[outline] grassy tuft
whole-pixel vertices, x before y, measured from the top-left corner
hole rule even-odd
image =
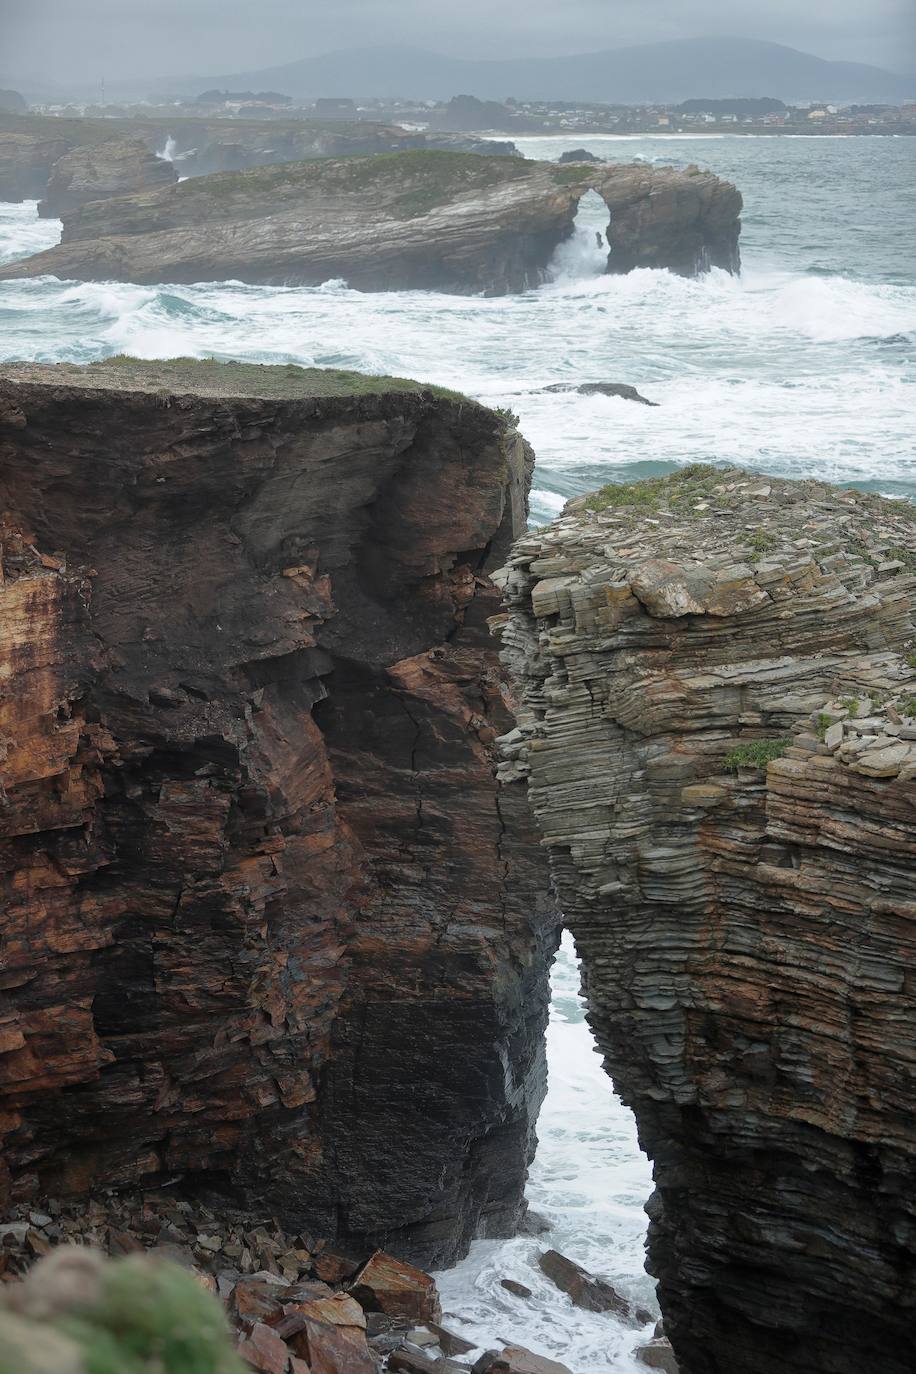
[[[742,768],[753,768],[764,771],[770,762],[783,756],[790,743],[788,737],[779,739],[758,739],[739,745],[728,753],[723,761],[726,770],[736,773]]]
[[[704,464],[691,464],[668,475],[627,484],[611,482],[590,495],[586,501],[586,508],[598,512],[620,507],[642,512],[659,510],[671,506],[685,511],[695,499],[706,496],[723,476],[718,468]]]

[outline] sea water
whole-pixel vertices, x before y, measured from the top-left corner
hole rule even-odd
[[[557,252],[548,283],[523,295],[492,299],[409,292],[362,295],[335,281],[316,288],[263,288],[232,282],[181,287],[62,282],[49,278],[0,283],[0,358],[86,361],[122,351],[143,357],[206,356],[344,367],[413,377],[454,387],[515,412],[537,453],[532,519],[545,522],[573,495],[606,482],[664,473],[690,461],[729,462],[788,477],[816,476],[916,500],[916,138],[675,137],[581,137],[518,140],[526,156],[556,159],[567,148],[584,146],[601,157],[683,167],[695,162],[737,182],[745,197],[741,277],[714,271],[694,282],[653,270],[618,277],[601,276],[607,209],[594,196],[582,203],[576,237]],[[643,1272],[644,1202],[651,1188],[649,1166],[639,1151],[632,1118],[617,1100],[596,1056],[579,1001],[574,951],[567,941],[555,965],[553,1010],[548,1037],[550,1084],[528,1196],[554,1227],[545,1237],[477,1243],[466,1261],[439,1279],[449,1319],[482,1343],[516,1340],[566,1363],[578,1374],[638,1374],[632,1351],[644,1336],[606,1315],[578,1311],[536,1268],[537,1252],[551,1245],[608,1278],[637,1301],[651,1302],[652,1284]],[[35,203],[0,207],[0,261],[27,254],[58,241],[60,223],[36,219]],[[548,392],[552,383],[629,382],[659,406],[652,409],[615,397]],[[524,1283],[535,1296],[519,1300],[500,1286],[504,1276]]]

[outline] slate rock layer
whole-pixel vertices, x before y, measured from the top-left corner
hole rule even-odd
[[[61,156],[54,165],[43,197],[38,206],[38,214],[43,217],[59,217],[89,202],[159,188],[177,182],[178,174],[173,163],[155,155],[138,139],[121,138],[75,149]]]
[[[340,278],[359,291],[418,289],[495,295],[526,290],[543,282],[555,249],[573,233],[579,202],[588,191],[598,192],[610,210],[608,272],[624,273],[636,268],[664,268],[689,277],[715,267],[738,271],[741,196],[733,185],[697,168],[677,169],[634,164],[561,166],[518,158],[426,150],[367,158],[321,159],[193,178],[165,188],[86,204],[65,213],[61,244],[0,270],[0,280],[48,274],[68,278],[146,283],[240,280],[257,284],[316,284]]]
[[[517,1223],[543,1078],[548,964],[557,933],[522,788],[495,785],[493,739],[509,725],[502,674],[483,622],[499,602],[485,572],[524,527],[531,452],[497,415],[463,398],[392,380],[279,368],[119,362],[83,367],[8,366],[0,374],[0,501],[4,577],[0,589],[0,731],[4,748],[0,835],[0,1196],[16,1201],[181,1176],[279,1208],[286,1227],[393,1246],[401,1256],[442,1264],[462,1251],[476,1231],[507,1232]]]
[[[916,520],[911,506],[811,482],[793,483],[727,470],[689,468],[672,478],[606,490],[571,504],[554,524],[520,539],[503,576],[509,611],[502,640],[522,697],[518,729],[505,743],[504,778],[528,777],[530,802],[547,842],[559,904],[583,959],[589,1019],[618,1091],[635,1112],[642,1144],[654,1161],[648,1268],[657,1277],[665,1325],[683,1374],[903,1374],[912,1368],[916,1269],[916,892]]]

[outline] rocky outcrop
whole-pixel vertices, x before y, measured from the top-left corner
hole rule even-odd
[[[456,135],[410,132],[399,127],[366,123],[328,125],[320,121],[296,119],[270,121],[174,116],[167,118],[65,118],[34,115],[17,117],[0,112],[0,200],[15,201],[44,198],[55,161],[64,155],[78,152],[81,158],[89,157],[91,149],[113,141],[141,142],[149,153],[173,159],[184,178],[314,158],[374,155],[407,150],[440,148],[517,156],[517,149],[510,143]]]
[[[66,278],[180,282],[231,279],[270,284],[312,284],[343,277],[356,290],[424,289],[497,293],[523,290],[541,281],[556,247],[572,234],[579,200],[588,189],[599,192],[611,210],[609,272],[656,266],[691,275],[712,265],[737,270],[741,199],[734,187],[710,174],[638,165],[562,167],[520,159],[424,151],[360,160],[308,162],[188,181],[161,191],[87,205],[65,217],[62,244],[2,271],[0,277],[51,274]]]
[[[17,91],[9,89],[0,89],[0,112],[17,115],[26,114],[28,110],[27,103],[22,95]]]
[[[85,203],[141,191],[152,191],[173,184],[179,177],[172,163],[156,156],[140,140],[116,139],[94,145],[77,148],[59,158],[52,169],[45,194],[38,207],[39,216],[56,218],[68,214]]]
[[[0,1204],[176,1178],[280,1209],[285,1224],[443,1264],[478,1232],[506,1232],[516,1224],[544,1079],[543,1033],[555,922],[521,790],[494,784],[494,739],[510,725],[502,676],[483,623],[499,602],[486,574],[524,525],[531,453],[499,416],[461,397],[399,381],[285,368],[119,362],[86,367],[11,366],[0,371],[0,547],[0,734],[4,750],[0,807]]]
[[[916,846],[916,522],[911,506],[859,493],[723,470],[689,469],[670,479],[604,490],[517,543],[504,577],[509,613],[501,622],[506,656],[523,694],[517,731],[505,740],[503,779],[527,777],[530,801],[545,837],[561,909],[582,957],[591,1026],[619,1092],[636,1113],[642,1145],[655,1162],[648,1259],[681,1374],[858,1374],[866,1368],[901,1374],[911,1367],[916,1304],[916,1134],[913,1129],[916,1026],[914,865]]]
[[[52,129],[38,134],[5,128],[0,124],[0,201],[13,202],[40,198],[45,192],[53,166],[69,149],[68,141]],[[22,122],[10,120],[14,125]]]
[[[569,383],[556,383],[543,388],[545,392],[559,394],[573,392],[587,396],[598,395],[629,400],[651,407],[657,407],[659,403],[650,400],[642,395],[636,388],[629,384],[606,382],[588,382],[579,384]]]

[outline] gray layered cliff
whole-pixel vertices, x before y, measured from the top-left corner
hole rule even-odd
[[[706,172],[641,166],[566,166],[471,154],[423,151],[363,159],[319,160],[194,179],[161,190],[92,203],[65,214],[62,244],[0,271],[0,279],[48,274],[66,278],[185,282],[233,279],[266,284],[313,284],[339,277],[361,290],[427,289],[498,293],[524,290],[541,282],[556,247],[572,234],[579,201],[588,190],[597,191],[610,209],[608,272],[655,266],[688,275],[716,266],[737,271],[741,198],[735,187]]]
[[[460,1253],[477,1231],[504,1233],[517,1222],[544,1076],[547,969],[556,934],[544,867],[520,791],[494,782],[495,738],[510,726],[503,678],[484,623],[499,601],[486,573],[524,526],[531,452],[497,415],[463,398],[391,379],[258,366],[109,363],[86,367],[5,366],[0,372],[0,776],[0,1204],[180,1178],[281,1210],[286,1229],[377,1242],[440,1264]]]
[[[916,1305],[916,902],[916,519],[910,506],[815,483],[791,483],[730,470],[690,469],[672,479],[607,489],[517,543],[504,577],[508,615],[496,622],[521,697],[517,731],[504,742],[504,782],[526,780],[533,812],[544,835],[561,910],[582,955],[590,1021],[618,1091],[635,1112],[642,1144],[655,1163],[648,1258],[682,1374],[904,1374],[912,1368]]]
[[[142,143],[150,155],[163,154],[167,148],[185,178],[319,157],[363,156],[422,148],[447,148],[516,154],[512,143],[496,143],[471,136],[409,132],[401,127],[366,123],[330,123],[305,119],[262,120],[190,116],[102,118],[70,118],[40,115],[17,115],[0,111],[0,200],[42,199],[61,158],[76,154],[81,159],[91,155],[93,149],[112,141]],[[124,186],[123,193],[136,188]]]

